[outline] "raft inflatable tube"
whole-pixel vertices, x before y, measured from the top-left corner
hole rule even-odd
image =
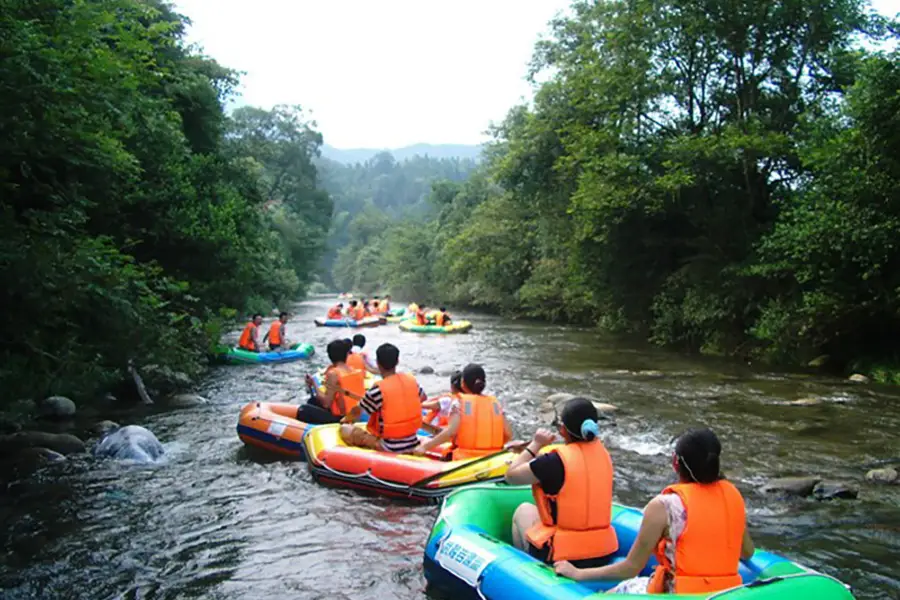
[[[223,348],[216,354],[216,358],[221,361],[232,364],[249,364],[266,363],[273,364],[291,362],[298,360],[307,359],[313,356],[315,352],[313,344],[304,344],[298,343],[283,351],[253,352],[238,348]]]
[[[438,453],[433,457],[422,457],[409,454],[398,454],[349,446],[340,438],[338,425],[322,425],[310,430],[304,438],[304,443],[310,471],[313,478],[324,485],[355,489],[417,502],[434,503],[454,489],[479,481],[489,481],[502,478],[514,456],[511,452],[503,452],[485,457],[456,461],[445,461],[437,458]]]
[[[382,317],[371,316],[360,320],[348,319],[315,319],[314,321],[317,326],[332,327],[350,328],[373,327],[382,324]]]
[[[468,321],[455,321],[446,326],[428,325],[418,325],[413,321],[407,320],[400,323],[399,327],[401,331],[419,333],[439,333],[443,334],[458,333],[463,333],[467,332],[472,328],[472,324]]]
[[[511,545],[511,524],[514,511],[522,502],[533,502],[531,487],[490,484],[477,484],[458,490],[446,497],[429,535],[424,554],[424,572],[429,585],[453,598],[479,598],[487,600],[579,600],[585,598],[599,599],[619,582],[579,582],[556,575],[552,568]],[[757,550],[751,559],[740,563],[741,586],[712,593],[668,596],[696,599],[745,600],[791,600],[796,599],[835,600],[854,600],[846,585],[836,579],[809,569],[773,553]],[[623,561],[637,536],[643,514],[639,509],[613,504],[612,522],[621,546],[613,557],[613,562]],[[616,594],[615,598],[638,598],[648,600],[661,596],[648,594]],[[657,563],[653,557],[640,575],[649,576]]]

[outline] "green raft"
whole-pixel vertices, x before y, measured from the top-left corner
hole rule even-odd
[[[660,596],[647,594],[620,594],[604,596],[618,582],[578,582],[556,575],[552,568],[510,545],[512,515],[519,504],[533,501],[530,487],[499,484],[477,484],[457,490],[445,498],[426,545],[424,556],[424,570],[429,586],[455,598],[479,598],[487,600],[573,600],[609,598],[639,598],[649,600]],[[773,553],[757,550],[751,559],[740,563],[742,586],[707,594],[678,595],[683,598],[734,600],[854,600],[849,588],[836,579],[809,569]],[[614,504],[612,514],[612,524],[618,536],[620,547],[612,562],[623,560],[637,536],[642,517],[641,510]],[[649,576],[657,562],[652,559],[641,574]]]
[[[399,323],[399,327],[401,331],[419,333],[439,333],[443,334],[458,333],[463,333],[467,332],[472,328],[472,324],[468,321],[464,320],[460,321],[455,321],[446,326],[428,325],[419,325],[410,319]]]
[[[312,344],[305,344],[299,343],[293,345],[288,349],[278,351],[262,352],[258,353],[237,348],[227,347],[219,347],[214,356],[218,361],[233,364],[274,364],[290,362],[309,358],[314,355],[314,348]]]

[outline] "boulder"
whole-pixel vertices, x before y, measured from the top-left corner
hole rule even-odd
[[[807,397],[788,402],[789,405],[794,406],[810,406],[819,405],[824,402],[821,398],[813,397]]]
[[[61,433],[59,434],[36,431],[23,431],[16,433],[0,436],[0,452],[7,453],[14,453],[27,448],[45,448],[64,455],[85,452],[85,443],[74,435]]]
[[[900,473],[895,469],[891,467],[887,467],[883,468],[879,468],[868,471],[865,476],[867,482],[879,484],[900,484]]]
[[[814,497],[820,500],[843,499],[857,499],[859,491],[857,486],[851,482],[839,481],[821,481],[814,487],[813,492]]]
[[[853,374],[848,378],[850,382],[861,383],[869,383],[870,379],[866,376],[858,373],[857,374]]]
[[[51,396],[38,403],[38,409],[41,417],[51,419],[69,419],[75,416],[76,410],[75,403],[69,398],[62,396]]]
[[[435,372],[433,367],[429,366],[424,366],[419,369],[418,373],[423,375],[427,375],[434,374]]]
[[[107,420],[102,420],[92,425],[89,430],[92,435],[104,436],[121,427],[119,424],[115,422]]]
[[[771,480],[761,487],[760,491],[767,494],[775,494],[804,497],[810,495],[815,487],[822,479],[814,477],[785,477]]]
[[[204,405],[209,404],[209,400],[197,394],[173,394],[165,398],[165,403],[168,407],[179,408],[191,408]]]
[[[41,447],[31,447],[22,449],[14,456],[18,460],[37,463],[57,462],[66,460],[64,455],[47,448]]]
[[[826,365],[830,359],[830,355],[821,355],[811,360],[807,364],[808,366],[814,368],[820,368]]]
[[[150,364],[137,369],[146,381],[147,386],[164,393],[191,387],[194,383],[190,376],[185,373],[174,370],[167,366],[161,366],[154,364]]]
[[[130,425],[118,429],[106,436],[94,449],[94,455],[102,457],[124,460],[132,460],[140,462],[152,462],[164,455],[164,448],[152,432],[140,426]]]
[[[570,400],[579,396],[568,393],[556,393],[549,396],[543,401],[542,406],[543,411],[549,414],[554,412],[559,415],[565,404]],[[598,416],[602,419],[609,418],[618,410],[618,407],[612,404],[598,401],[585,396],[581,396],[586,398],[592,402],[598,412]]]

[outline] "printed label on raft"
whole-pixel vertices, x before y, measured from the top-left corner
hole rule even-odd
[[[288,426],[286,424],[272,421],[270,424],[267,431],[271,435],[280,437],[284,432]]]
[[[493,554],[477,546],[464,537],[451,534],[441,545],[436,556],[438,564],[473,587],[477,585],[478,579],[482,572],[495,558]]]

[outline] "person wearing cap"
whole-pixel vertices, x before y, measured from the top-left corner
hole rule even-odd
[[[577,397],[568,401],[553,422],[554,431],[539,429],[510,466],[505,477],[507,484],[532,484],[535,503],[522,503],[513,516],[512,537],[516,547],[549,564],[565,560],[579,568],[595,567],[608,563],[608,557],[618,550],[618,540],[611,524],[613,472],[610,456],[599,438],[598,415],[593,403],[584,398]],[[558,435],[566,442],[562,447],[543,453],[542,449],[553,442]]]

